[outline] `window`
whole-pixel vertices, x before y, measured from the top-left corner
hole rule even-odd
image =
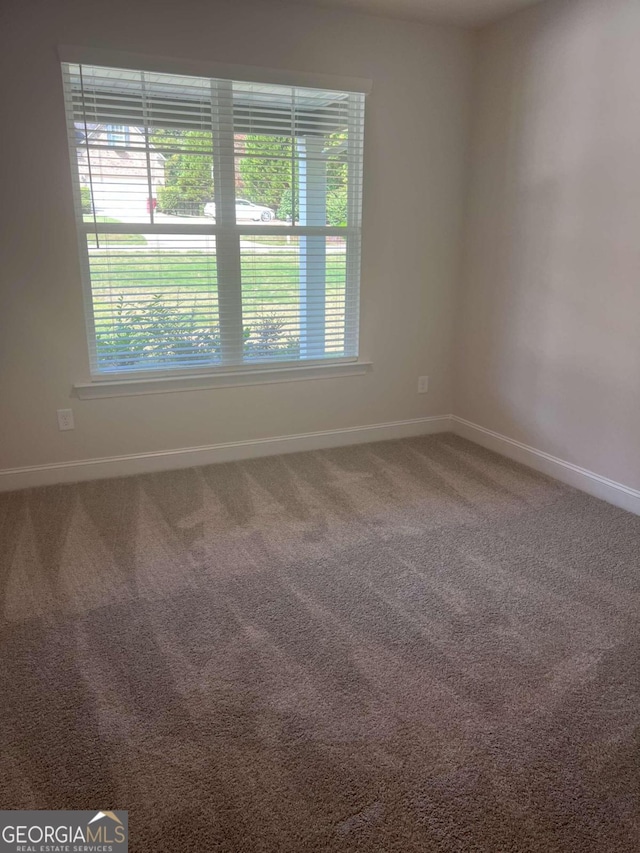
[[[357,360],[364,94],[350,92],[236,81],[63,63],[68,126],[87,310],[89,345],[94,379],[147,377],[153,372],[219,371]]]
[[[129,128],[124,125],[107,125],[106,129],[108,144],[112,146],[123,145],[129,145]]]

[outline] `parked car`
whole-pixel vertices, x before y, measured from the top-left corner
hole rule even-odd
[[[236,222],[247,222],[251,221],[256,222],[260,221],[265,222],[269,222],[275,218],[275,212],[271,209],[243,199],[236,199],[236,203],[235,207],[236,213]],[[215,217],[216,211],[214,202],[210,202],[204,205],[204,215]]]

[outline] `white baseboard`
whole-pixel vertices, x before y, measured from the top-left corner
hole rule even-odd
[[[0,492],[39,486],[125,476],[289,453],[357,444],[451,431],[478,444],[640,516],[640,491],[602,476],[457,416],[444,415],[416,419],[268,438],[113,457],[81,460],[45,465],[0,470]]]
[[[640,516],[640,491],[624,485],[498,433],[456,416],[451,416],[452,432],[473,442],[530,467],[596,497]]]
[[[38,486],[124,476],[303,451],[328,448],[451,431],[451,417],[446,415],[416,419],[268,438],[113,457],[90,459],[36,466],[0,470],[0,491],[8,491]]]

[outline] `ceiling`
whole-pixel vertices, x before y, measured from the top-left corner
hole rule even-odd
[[[427,21],[439,21],[468,26],[480,26],[496,20],[516,10],[540,1],[541,0],[295,0],[301,3],[352,8],[365,12],[412,20]]]

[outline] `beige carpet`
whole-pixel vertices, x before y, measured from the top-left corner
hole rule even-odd
[[[141,853],[351,851],[412,851],[622,853],[640,850],[640,657],[640,519],[535,474],[449,434],[94,483],[46,488],[0,496],[2,613],[0,775],[0,808],[129,809],[130,849]]]

